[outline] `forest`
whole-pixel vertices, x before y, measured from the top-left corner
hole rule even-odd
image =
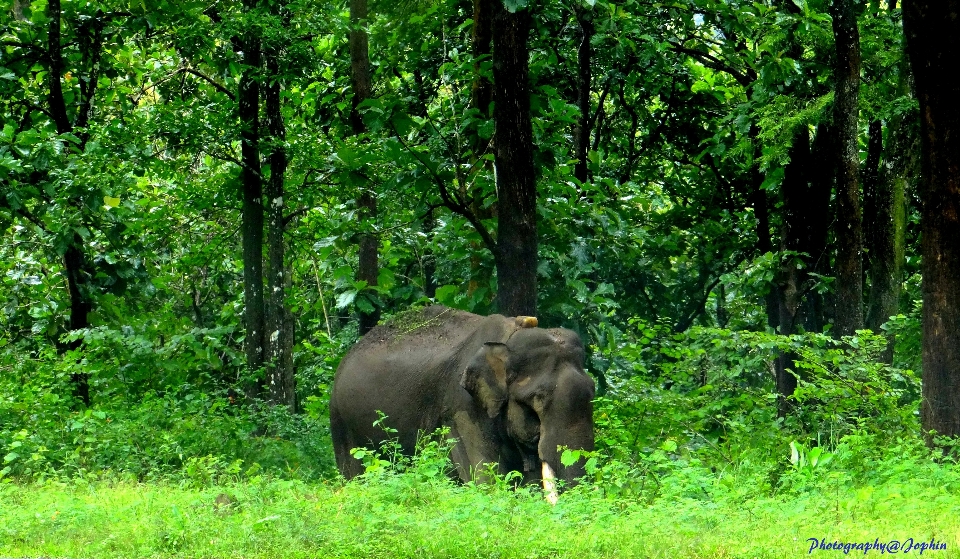
[[[750,557],[906,553],[960,558],[960,215],[960,82],[951,77],[960,58],[960,0],[396,0],[10,0],[0,13],[0,557]],[[348,481],[338,470],[331,430],[331,394],[340,360],[373,328],[396,328],[434,306],[574,332],[584,344],[584,369],[592,384],[593,445],[551,449],[583,476],[552,493],[495,467],[471,481],[455,481],[456,436],[446,429],[421,434],[411,457],[389,413],[379,412],[380,446],[352,451],[362,470]]]

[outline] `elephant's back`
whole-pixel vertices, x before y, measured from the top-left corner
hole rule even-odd
[[[337,370],[330,404],[343,418],[344,424],[355,430],[366,431],[379,410],[392,418],[388,424],[401,430],[431,429],[454,385],[458,385],[466,349],[488,318],[441,306],[432,306],[405,313],[368,332],[345,356]]]
[[[357,342],[348,354],[358,354],[382,351],[399,352],[418,351],[425,347],[430,347],[439,350],[445,347],[452,349],[472,334],[479,326],[485,317],[439,305],[433,305],[408,311],[397,315],[373,329]]]

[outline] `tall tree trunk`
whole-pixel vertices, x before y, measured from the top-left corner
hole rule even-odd
[[[903,2],[904,26],[920,107],[923,181],[921,218],[923,295],[922,388],[921,420],[924,432],[935,431],[940,435],[952,437],[960,435],[960,293],[960,108],[956,105],[960,95],[960,81],[956,80],[956,62],[960,57],[960,0],[908,0]]]
[[[238,107],[241,143],[242,223],[242,249],[244,274],[244,322],[246,331],[245,344],[245,353],[248,377],[244,389],[249,401],[259,397],[262,370],[265,356],[263,273],[264,210],[262,204],[262,182],[259,141],[259,76],[261,64],[260,40],[255,31],[248,28],[237,43],[238,51],[242,52],[244,68],[238,84]],[[257,6],[257,0],[244,0],[244,8],[249,12]]]
[[[352,109],[350,115],[351,124],[354,134],[361,134],[366,130],[358,107],[361,103],[371,97],[372,91],[372,81],[370,71],[368,37],[364,27],[368,16],[368,5],[367,0],[350,0],[350,28],[348,40],[351,65],[351,83],[353,92]]]
[[[64,255],[64,265],[68,282],[68,287],[70,298],[70,309],[69,330],[74,331],[87,328],[89,324],[88,317],[92,308],[87,291],[86,266],[82,239],[79,234],[74,233],[72,243],[67,249]],[[89,385],[89,377],[86,372],[78,371],[71,375],[71,381],[73,385],[74,396],[86,406],[91,404]],[[82,340],[78,339],[70,343],[67,347],[72,350],[80,347]]]
[[[866,245],[868,250],[870,287],[867,303],[866,327],[878,333],[889,318],[898,313],[905,245],[905,162],[910,159],[909,139],[905,137],[906,127],[902,115],[896,115],[888,126],[888,148],[871,146],[884,154],[882,168],[873,166],[879,162],[873,157],[868,157],[867,162],[870,181],[864,179],[865,207],[870,209],[865,214]],[[871,126],[871,143],[881,143],[882,130],[878,122]],[[892,363],[894,342],[891,337],[883,359],[888,363]]]
[[[535,315],[537,308],[537,275],[538,253],[536,190],[533,161],[533,138],[530,114],[530,92],[528,80],[528,52],[527,41],[531,24],[531,14],[525,9],[510,13],[497,1],[493,35],[494,53],[494,100],[496,177],[498,196],[498,227],[496,261],[498,280],[497,307],[504,315]]]
[[[61,38],[61,22],[62,16],[60,0],[50,0],[47,5],[48,25],[47,56],[49,63],[49,70],[47,74],[48,94],[48,109],[59,134],[73,133],[74,127],[69,119],[61,81],[64,71]],[[71,332],[89,327],[89,314],[92,308],[88,284],[89,275],[82,236],[75,232],[72,236],[63,256],[63,262],[70,300],[70,315],[67,327]],[[90,405],[89,375],[85,372],[77,371],[71,375],[74,396],[86,406]],[[80,347],[82,340],[77,339],[66,347],[72,350]],[[80,202],[74,201],[75,205],[79,206]]]
[[[364,27],[368,14],[367,0],[350,0],[350,19],[349,48],[351,60],[352,86],[354,95],[350,118],[354,133],[360,135],[366,130],[358,107],[360,103],[370,98],[372,91],[368,46],[368,37]],[[379,271],[379,239],[376,233],[370,230],[377,215],[376,197],[372,190],[365,188],[359,197],[357,203],[364,228],[359,236],[359,260],[357,278],[367,283],[370,287],[377,286]],[[373,311],[366,311],[358,306],[359,332],[361,336],[377,325],[380,317],[380,308],[374,303]]]
[[[582,183],[588,180],[587,156],[590,144],[591,125],[590,104],[591,72],[591,42],[594,32],[594,26],[587,8],[575,8],[578,22],[581,32],[581,41],[578,51],[578,98],[577,102],[580,113],[577,123],[574,129],[574,144],[576,162],[573,175]]]
[[[833,151],[832,129],[821,124],[811,152],[809,133],[805,126],[797,132],[790,153],[790,159],[781,188],[783,200],[781,250],[801,254],[784,261],[778,275],[778,334],[791,335],[800,325],[809,331],[819,331],[822,327],[818,296],[813,286],[812,272],[822,271],[822,262],[826,244],[826,228],[830,220],[826,212],[832,185],[832,169],[830,165],[818,166],[817,162],[827,160]],[[776,386],[779,397],[778,414],[782,417],[788,414],[792,407],[789,400],[797,387],[796,371],[791,371],[796,356],[790,352],[778,356],[775,363]]]
[[[781,188],[783,201],[781,251],[802,252],[807,248],[807,219],[805,202],[809,194],[807,171],[810,157],[810,144],[808,131],[804,129],[797,133],[790,151],[790,161],[786,168]],[[778,296],[777,334],[788,335],[793,333],[797,313],[806,290],[806,265],[800,268],[792,256],[784,261],[779,271],[776,292]],[[775,381],[778,397],[778,416],[785,417],[792,408],[789,397],[793,395],[798,382],[791,369],[796,355],[789,353],[779,353],[775,362]]]
[[[496,6],[502,0],[474,0],[474,18],[472,37],[472,52],[475,59],[486,56],[489,62],[493,44],[493,28]],[[489,77],[481,72],[480,64],[475,62],[471,102],[471,106],[479,111],[480,119],[486,120],[492,117],[491,110],[495,87]],[[470,259],[470,277],[467,293],[472,298],[477,290],[490,284],[493,271],[484,263],[480,253],[484,249],[482,241],[470,241],[471,254]],[[480,222],[494,217],[496,204],[486,205],[481,188],[467,193],[468,185],[464,183],[461,187],[461,196],[470,201],[470,210]],[[490,146],[489,140],[481,137],[479,133],[475,133],[469,144],[473,152],[471,162],[477,172],[489,172],[492,167],[490,161],[483,161],[481,165],[477,165],[477,159],[489,150]]]
[[[376,232],[370,231],[374,227],[373,223],[377,215],[377,201],[374,193],[366,189],[361,195],[358,202],[361,217],[365,223],[365,231],[360,234],[358,279],[366,282],[368,287],[374,287],[378,285],[379,264],[379,238]],[[371,299],[373,309],[369,311],[359,310],[359,328],[361,336],[376,326],[380,318],[379,302]]]
[[[269,136],[269,157],[270,173],[266,191],[267,209],[267,230],[268,272],[265,320],[268,352],[266,357],[267,371],[267,383],[270,401],[274,405],[286,405],[292,413],[296,409],[295,384],[291,360],[284,354],[293,348],[286,338],[290,333],[285,324],[287,313],[285,302],[286,288],[289,282],[287,276],[288,268],[285,264],[285,254],[284,183],[287,164],[287,154],[285,148],[285,129],[282,112],[280,67],[277,47],[271,47],[266,54],[266,67],[270,81],[265,90],[266,125]]]
[[[865,227],[870,222],[868,241],[870,288],[867,307],[866,327],[880,333],[880,328],[888,319],[899,311],[899,301],[902,283],[905,243],[905,207],[907,182],[917,175],[919,147],[913,123],[918,116],[914,115],[895,114],[888,123],[888,143],[882,153],[882,163],[879,167],[874,188],[869,188],[865,180],[865,198],[870,197],[872,210],[865,214]],[[900,69],[899,93],[904,96],[910,92],[911,76],[906,58]],[[888,333],[888,345],[884,357],[885,362],[892,363],[895,344],[894,336]],[[872,162],[867,166],[872,170]]]
[[[284,372],[283,379],[284,385],[284,392],[288,397],[287,404],[292,412],[296,413],[299,409],[296,391],[296,380],[293,351],[296,329],[296,322],[292,310],[287,306],[283,307],[284,316],[282,334],[283,345],[281,349],[280,366]],[[290,293],[292,289],[292,269],[288,264],[284,278],[284,293]]]
[[[472,37],[472,53],[475,59],[491,54],[493,32],[492,27],[495,4],[498,0],[473,0],[474,7]],[[479,62],[474,65],[475,78],[472,87],[471,105],[478,109],[483,117],[489,117],[489,110],[493,97],[493,85],[490,80],[481,74]]]
[[[751,173],[750,191],[751,202],[757,222],[756,228],[757,242],[757,252],[761,255],[773,252],[773,245],[771,235],[767,193],[763,188],[764,176],[759,167],[760,144],[759,139],[759,127],[755,124],[750,127],[750,134],[755,156],[755,163]],[[764,298],[764,305],[768,326],[776,332],[779,328],[779,300],[781,296],[777,282],[772,282],[769,291]]]
[[[436,275],[436,258],[431,249],[428,249],[423,256],[422,270],[424,278],[424,295],[429,298],[435,298],[437,286]],[[434,214],[434,210],[430,209],[423,219],[422,228],[428,239],[433,237],[433,231],[436,226],[436,220]]]
[[[861,58],[857,17],[853,0],[834,0],[832,5],[833,29],[836,53],[834,122],[838,139],[837,211],[835,232],[837,249],[836,256],[837,287],[835,321],[837,335],[852,335],[864,326],[863,311],[863,265],[862,258],[863,246],[859,186],[859,157],[858,134],[859,93]]]

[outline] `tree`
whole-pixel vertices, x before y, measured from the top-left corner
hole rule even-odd
[[[839,159],[837,167],[836,249],[836,262],[837,284],[835,321],[837,335],[854,335],[857,329],[863,329],[863,264],[862,257],[863,247],[860,199],[858,126],[861,59],[859,32],[855,5],[852,0],[834,0],[831,11],[836,55],[834,74],[835,78],[834,125],[838,139],[836,152]]]
[[[132,91],[129,83],[118,78],[118,54],[123,52],[123,44],[139,31],[132,13],[106,5],[76,4],[50,0],[43,10],[30,11],[29,6],[18,2],[13,9],[13,20],[3,27],[4,72],[10,72],[0,85],[3,113],[4,154],[0,166],[0,210],[8,210],[13,218],[35,231],[43,245],[53,248],[62,268],[43,272],[63,275],[67,301],[53,306],[68,309],[65,328],[51,328],[49,334],[57,340],[58,351],[80,350],[84,331],[91,325],[91,316],[97,309],[98,296],[106,292],[121,293],[137,274],[130,262],[112,255],[108,262],[104,257],[105,245],[118,248],[126,239],[116,215],[104,214],[105,200],[118,200],[130,166],[112,165],[99,169],[117,137],[115,125],[132,112],[133,104],[125,96]],[[87,407],[92,399],[88,372],[77,366],[71,373],[74,396]],[[129,157],[129,165],[140,165],[139,155]],[[123,139],[131,147],[140,144],[140,140]],[[69,339],[60,342],[65,329]]]
[[[531,15],[528,8],[511,12],[497,1],[493,23],[493,44],[495,145],[498,224],[495,258],[498,276],[497,307],[504,315],[537,315],[537,265],[538,261],[537,210],[537,197],[533,156],[533,134],[530,113],[530,97],[527,41],[531,23]]]
[[[234,39],[235,50],[243,65],[243,71],[238,83],[237,95],[241,145],[242,218],[241,227],[243,253],[245,349],[248,380],[245,392],[250,400],[259,396],[262,370],[267,349],[266,344],[264,313],[263,272],[264,210],[262,203],[263,192],[260,144],[260,82],[262,75],[261,43],[258,30],[248,19],[242,35]],[[257,7],[258,0],[244,0],[243,7],[246,15],[250,16]]]
[[[270,402],[275,405],[285,405],[292,411],[296,410],[296,394],[292,355],[293,336],[291,314],[285,302],[285,295],[289,292],[290,271],[285,260],[285,242],[284,235],[286,228],[285,205],[285,183],[288,161],[282,99],[281,42],[284,36],[280,34],[272,36],[265,52],[265,67],[268,81],[264,92],[269,173],[266,190],[267,210],[267,242],[268,264],[267,283],[268,293],[265,299],[265,326],[267,350],[266,357],[267,370],[266,378]],[[289,23],[289,16],[283,4],[277,3],[272,14],[277,20]]]
[[[884,11],[878,6],[868,19],[864,34],[864,81],[868,84],[865,108],[874,115],[868,129],[868,147],[863,173],[864,213],[864,244],[868,260],[867,273],[869,289],[866,307],[865,326],[875,332],[881,332],[883,326],[891,317],[900,313],[900,299],[902,289],[907,226],[906,211],[906,194],[915,192],[914,182],[919,175],[919,139],[917,133],[919,120],[912,91],[912,75],[905,49],[899,11],[893,2]],[[884,358],[887,363],[894,363],[894,334],[887,332],[889,343]]]
[[[909,0],[903,3],[904,27],[921,115],[921,156],[923,180],[921,222],[922,237],[923,307],[922,392],[921,419],[924,432],[935,431],[937,435],[953,437],[960,435],[960,336],[960,111],[956,103],[960,95],[960,83],[955,78],[955,62],[960,56],[960,1]],[[928,445],[934,443],[934,438],[927,436]]]
[[[353,97],[350,119],[354,134],[359,135],[365,131],[365,126],[358,106],[371,97],[372,87],[367,33],[364,27],[368,16],[367,0],[350,0],[350,18],[349,47],[351,66],[351,80],[353,91]],[[359,235],[359,260],[357,279],[366,282],[367,287],[377,287],[379,266],[379,240],[377,234],[365,229]],[[377,214],[377,204],[376,195],[368,184],[362,190],[357,200],[357,206],[365,228],[369,229]],[[358,297],[359,334],[364,335],[378,323],[380,315],[379,307],[362,297]],[[368,308],[364,308],[362,301],[367,303]]]

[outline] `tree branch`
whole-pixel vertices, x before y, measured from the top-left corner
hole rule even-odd
[[[495,256],[498,251],[497,244],[488,230],[477,217],[466,206],[461,200],[452,198],[445,181],[403,139],[392,124],[391,125],[394,135],[407,151],[429,172],[438,188],[445,207],[468,220],[480,236],[486,246]]]
[[[675,43],[671,43],[671,48],[676,52],[693,56],[706,66],[729,74],[742,86],[746,88],[750,87],[753,82],[748,75],[725,63],[721,60],[713,55],[699,50],[687,48]]]
[[[193,75],[202,79],[212,85],[217,90],[229,97],[231,100],[235,100],[233,93],[224,86],[217,82],[212,78],[194,69],[187,67],[179,69],[174,75],[186,73]]]

